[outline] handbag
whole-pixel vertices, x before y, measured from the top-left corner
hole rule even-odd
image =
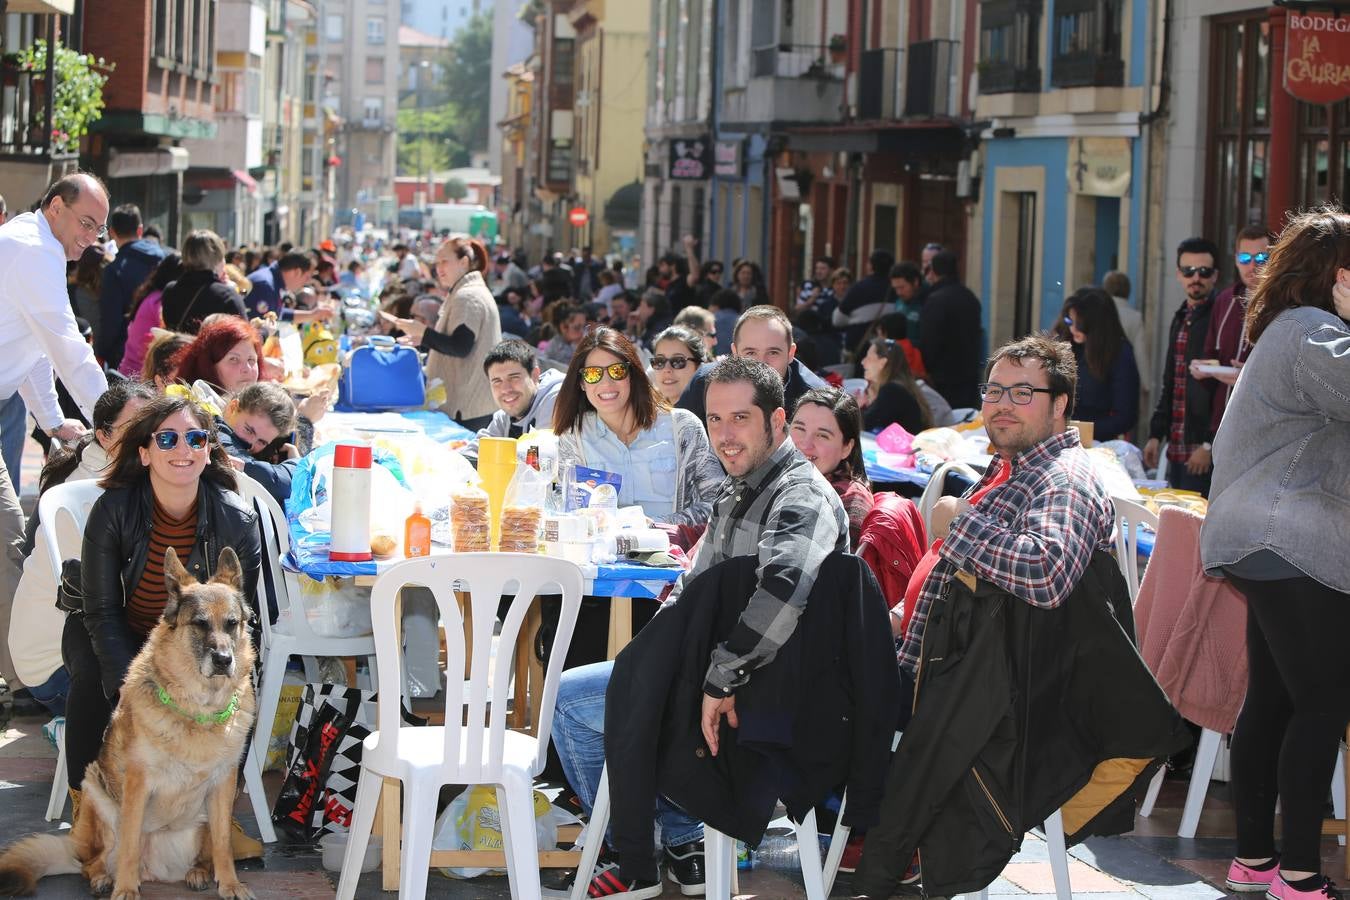
[[[424,407],[426,402],[425,376],[419,355],[413,347],[401,346],[388,336],[371,336],[367,344],[353,351],[339,383],[339,396],[335,408],[340,411],[380,411]]]
[[[63,560],[61,565],[60,578],[56,595],[56,607],[63,612],[83,614],[83,603],[84,597],[81,576],[81,560],[77,558]]]

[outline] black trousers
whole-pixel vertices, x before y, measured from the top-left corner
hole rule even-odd
[[[82,616],[70,614],[67,618],[62,640],[62,655],[70,677],[70,686],[67,703],[65,739],[67,769],[70,788],[81,789],[86,767],[96,759],[101,749],[114,704],[104,695],[101,670]]]
[[[1269,581],[1254,581],[1228,576],[1248,600],[1247,636],[1249,675],[1247,695],[1234,732],[1231,754],[1239,858],[1263,858],[1275,855],[1274,816],[1277,795],[1281,804],[1283,845],[1281,867],[1287,871],[1320,871],[1321,822],[1339,745],[1350,719],[1350,657],[1344,650],[1345,635],[1350,634],[1350,597],[1306,577]]]

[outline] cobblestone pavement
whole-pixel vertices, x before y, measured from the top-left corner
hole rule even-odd
[[[1167,781],[1151,819],[1140,820],[1135,832],[1119,838],[1093,839],[1071,850],[1070,873],[1074,892],[1096,900],[1209,900],[1225,894],[1222,883],[1233,848],[1233,818],[1226,784],[1213,782],[1197,838],[1190,840],[1174,837],[1187,785],[1182,781]],[[57,830],[42,820],[55,763],[54,750],[41,734],[41,719],[15,719],[0,737],[0,843],[34,831]],[[332,897],[336,878],[322,870],[317,848],[268,846],[263,867],[240,872],[261,900]],[[754,869],[740,873],[740,897],[785,898],[802,896],[793,835],[784,821],[776,823],[761,849]],[[1017,900],[1053,900],[1054,888],[1044,842],[1029,834],[1022,849],[990,889],[991,895],[1016,895]],[[507,880],[497,876],[458,882],[432,872],[427,896],[434,898],[509,898]],[[58,876],[42,881],[37,898],[87,898],[89,889],[78,876]],[[1324,870],[1335,878],[1343,867],[1344,850],[1329,838],[1324,844]],[[181,885],[146,885],[145,898],[199,897]],[[362,876],[359,898],[383,898],[377,873]],[[248,799],[242,796],[236,812],[248,831],[255,831]],[[849,876],[840,874],[832,896],[849,897]],[[269,775],[268,790],[273,797],[279,784],[275,775]],[[665,895],[680,896],[672,888]]]

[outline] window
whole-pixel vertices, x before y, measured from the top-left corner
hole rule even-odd
[[[328,14],[325,18],[325,39],[330,42],[341,42],[344,37],[344,17],[340,14]]]
[[[983,0],[981,7],[981,27],[979,65],[979,88],[981,93],[988,94],[1025,91],[1038,92],[1041,87],[1039,55],[1040,3],[1036,0]]]
[[[1271,138],[1269,99],[1271,75],[1269,25],[1264,10],[1214,22],[1211,45],[1210,135],[1205,232],[1221,247],[1233,247],[1237,231],[1249,223],[1266,220],[1267,157]],[[1233,276],[1232,254],[1224,253],[1220,258],[1221,281]]]
[[[1122,86],[1124,67],[1122,55],[1121,15],[1122,0],[1056,0],[1053,43],[1055,52],[1051,64],[1051,84],[1056,87],[1083,86]]]
[[[172,33],[172,19],[171,14],[172,6],[170,0],[155,0],[153,11],[154,20],[153,24],[154,44],[154,51],[157,56],[164,57],[171,57],[173,46]]]
[[[1295,152],[1298,166],[1294,197],[1297,207],[1309,208],[1345,197],[1350,186],[1350,101],[1342,101],[1330,107],[1297,102],[1298,132]]]
[[[375,128],[383,125],[383,97],[369,96],[364,99],[363,110],[363,125],[368,128]]]
[[[552,77],[553,85],[557,87],[568,88],[572,86],[574,78],[574,39],[554,39],[552,59]]]
[[[191,51],[192,23],[192,0],[176,0],[176,12],[174,20],[174,44],[175,52],[170,56],[177,61],[187,63]]]
[[[383,17],[378,17],[372,16],[367,19],[367,43],[375,45],[382,45],[385,41],[385,21]]]
[[[384,83],[385,79],[385,61],[383,57],[379,56],[368,56],[366,59],[365,70],[365,80],[368,84],[379,85]]]

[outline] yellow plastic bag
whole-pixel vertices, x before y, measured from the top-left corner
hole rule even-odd
[[[504,850],[504,845],[495,786],[477,785],[469,788],[456,797],[437,819],[433,850]],[[556,849],[559,816],[566,818],[567,814],[554,809],[544,794],[537,790],[533,792],[536,837],[539,849]],[[486,873],[505,874],[505,869],[463,867],[441,869],[442,873],[453,878],[473,878]]]
[[[276,715],[270,732],[264,770],[284,771],[290,734],[296,717],[304,687],[303,683],[283,683]]]

